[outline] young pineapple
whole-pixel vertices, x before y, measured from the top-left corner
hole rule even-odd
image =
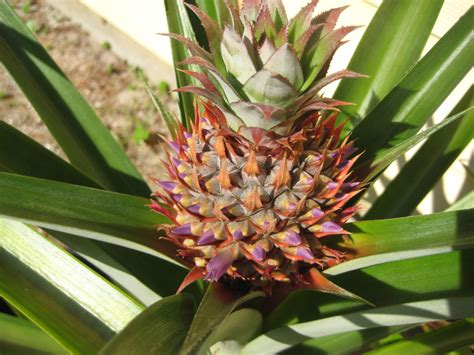
[[[170,145],[168,170],[170,181],[157,181],[162,189],[156,194],[168,209],[154,202],[152,208],[170,217],[176,224],[167,228],[167,237],[178,245],[180,255],[195,264],[188,281],[201,277],[215,282],[225,275],[250,281],[254,286],[269,289],[276,281],[303,284],[308,271],[315,268],[321,270],[345,260],[345,254],[329,247],[326,243],[331,237],[346,234],[342,226],[356,212],[356,207],[344,208],[344,204],[361,189],[360,183],[351,179],[350,172],[355,159],[353,144],[346,139],[340,142],[341,126],[335,126],[337,107],[346,103],[321,97],[317,94],[326,85],[343,77],[357,77],[355,73],[344,71],[325,76],[331,59],[342,39],[352,28],[335,29],[336,21],[343,8],[331,10],[313,18],[313,12],[317,1],[312,1],[289,22],[280,1],[245,1],[240,12],[229,4],[228,22],[223,30],[198,8],[190,6],[200,19],[207,33],[211,53],[179,35],[170,34],[189,48],[193,56],[184,63],[201,66],[202,73],[186,71],[201,82],[203,87],[187,87],[178,89],[207,97],[202,116],[196,109],[196,119],[189,132],[182,128]]]

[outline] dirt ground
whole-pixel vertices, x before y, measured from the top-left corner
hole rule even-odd
[[[98,43],[79,25],[42,1],[11,1],[17,11],[28,27],[34,31],[39,40],[59,66],[79,90],[122,146],[148,182],[150,177],[156,177],[162,172],[160,159],[164,158],[158,145],[153,143],[156,139],[156,133],[166,134],[166,126],[154,107],[134,67],[116,55],[108,43]],[[27,100],[0,63],[0,119],[20,130],[52,151],[64,158],[64,154]],[[170,107],[171,111],[176,111],[176,103],[163,89],[162,98]],[[160,83],[154,83],[156,87]]]

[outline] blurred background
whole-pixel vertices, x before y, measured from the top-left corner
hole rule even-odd
[[[154,88],[173,111],[177,111],[176,98],[168,92],[175,86],[169,39],[157,34],[168,31],[163,0],[8,0],[47,49],[58,64],[78,88],[122,145],[148,181],[162,173],[161,163],[162,153],[157,141],[157,133],[166,134],[166,128],[153,106],[137,74],[140,68],[150,80]],[[0,65],[0,118],[20,129],[59,155],[64,156],[28,103],[4,69]],[[424,214],[442,210],[467,192],[473,189],[472,172],[474,168],[474,145],[472,141],[450,168],[443,179],[421,203],[417,211]],[[363,26],[346,37],[349,41],[337,53],[330,68],[331,72],[345,68],[381,0],[320,0],[316,11],[321,12],[331,8],[350,5],[340,18],[339,25],[358,25]],[[442,10],[426,47],[426,53],[472,4],[472,0],[445,0]],[[429,121],[428,126],[445,117],[472,83],[474,75],[472,70]],[[396,173],[401,165],[415,153],[416,147],[403,158],[393,164],[377,182],[369,194],[368,202],[378,194]],[[289,17],[294,15],[308,0],[284,0]],[[330,97],[337,84],[324,91]]]

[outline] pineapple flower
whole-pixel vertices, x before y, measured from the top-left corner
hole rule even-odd
[[[155,193],[160,203],[154,201],[151,206],[156,211],[166,215],[175,223],[171,226],[161,226],[168,232],[165,238],[176,244],[181,257],[194,263],[193,277],[217,282],[224,276],[247,280],[257,288],[269,288],[276,282],[300,284],[305,282],[304,274],[313,267],[322,270],[346,260],[345,253],[332,248],[327,244],[332,238],[347,234],[342,225],[358,210],[355,206],[344,208],[345,204],[361,190],[361,184],[351,178],[351,168],[358,156],[352,157],[355,150],[352,143],[346,139],[339,143],[342,125],[335,127],[336,114],[316,113],[308,117],[287,137],[260,128],[242,127],[236,133],[229,128],[221,111],[210,103],[205,103],[204,114],[196,119],[190,133],[181,127],[178,136],[169,143],[167,168],[169,180],[156,180],[161,189]]]
[[[168,34],[188,48],[192,56],[182,63],[200,71],[183,70],[200,82],[201,86],[191,86],[177,89],[207,98],[201,108],[196,107],[195,120],[188,132],[180,125],[173,133],[173,140],[169,142],[167,170],[170,179],[157,182],[160,188],[151,207],[171,219],[175,225],[164,227],[168,239],[177,245],[179,255],[195,265],[182,286],[200,278],[215,282],[224,278],[247,280],[254,287],[270,291],[275,284],[305,285],[317,272],[344,261],[347,257],[344,252],[331,247],[331,241],[347,234],[342,225],[357,211],[357,206],[343,207],[363,187],[350,172],[356,158],[354,144],[340,135],[344,124],[336,125],[338,107],[349,103],[321,97],[319,93],[327,84],[344,77],[362,76],[346,70],[326,75],[331,59],[342,40],[354,27],[335,28],[337,19],[344,8],[334,9],[312,17],[317,1],[312,1],[289,21],[280,0],[266,1],[245,1],[240,11],[228,4],[227,20],[223,29],[199,8],[189,5],[200,19],[207,34],[210,52],[188,39],[176,34]]]

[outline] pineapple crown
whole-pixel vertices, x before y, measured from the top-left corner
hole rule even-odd
[[[343,44],[343,38],[356,27],[335,28],[338,17],[345,7],[330,10],[313,17],[313,13],[318,1],[312,0],[293,19],[288,20],[281,0],[264,1],[260,0],[245,0],[240,10],[228,2],[222,28],[203,11],[197,7],[187,4],[200,20],[206,32],[210,52],[189,39],[177,34],[167,34],[188,48],[192,56],[179,64],[200,68],[200,72],[187,70],[183,70],[198,80],[203,87],[189,86],[177,89],[177,91],[193,93],[205,97],[218,106],[224,114],[230,128],[237,132],[241,126],[260,128],[277,132],[285,135],[289,133],[298,119],[320,110],[337,110],[337,106],[346,105],[350,103],[319,97],[320,90],[330,83],[345,77],[358,77],[362,75],[345,70],[326,76],[332,57],[339,46]]]

